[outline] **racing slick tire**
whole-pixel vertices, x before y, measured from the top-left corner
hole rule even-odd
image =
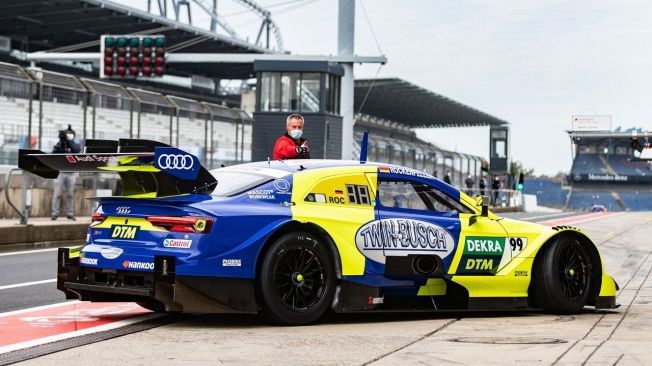
[[[260,315],[265,319],[276,324],[295,325],[301,325],[314,322],[324,314],[331,304],[336,288],[336,275],[332,258],[326,245],[322,240],[306,232],[294,232],[283,235],[273,243],[265,255],[261,264],[259,276],[259,293],[261,297],[261,310]]]
[[[534,304],[547,312],[559,314],[573,314],[578,313],[582,310],[586,303],[593,284],[593,265],[591,257],[587,251],[577,239],[570,237],[563,237],[558,239],[545,249],[540,258],[535,261],[533,275]]]

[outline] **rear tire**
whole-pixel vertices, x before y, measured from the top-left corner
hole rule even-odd
[[[545,249],[540,258],[535,261],[533,276],[533,294],[535,306],[541,307],[545,312],[564,314],[574,314],[580,312],[586,304],[593,284],[593,264],[588,252],[576,238],[567,237],[558,239]]]
[[[262,307],[260,315],[267,320],[277,324],[294,325],[300,325],[312,323],[321,317],[330,306],[335,292],[336,278],[333,261],[326,244],[316,237],[308,233],[302,232],[294,232],[282,236],[271,245],[261,264],[258,283]]]

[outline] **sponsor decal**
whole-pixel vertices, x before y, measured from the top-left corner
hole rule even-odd
[[[247,192],[247,194],[250,199],[263,200],[275,200],[276,198],[275,193],[274,195],[274,190],[270,189],[254,189],[256,190],[251,190]]]
[[[112,225],[111,230],[110,238],[129,239],[133,239],[135,238],[139,228],[138,226],[120,225]]]
[[[387,173],[403,175],[421,177],[423,178],[434,179],[435,177],[425,172],[409,168],[399,167],[380,167],[379,170],[380,173]]]
[[[518,270],[514,272],[514,275],[518,277],[519,276],[526,276],[524,277],[528,276],[528,271],[524,270]]]
[[[591,181],[608,181],[625,182],[628,180],[628,176],[605,174],[588,174],[588,180]]]
[[[116,208],[116,214],[128,214],[131,212],[131,208],[127,206],[121,206]]]
[[[123,252],[123,250],[119,248],[113,247],[105,247],[100,250],[100,253],[104,258],[109,259],[114,259],[120,256]]]
[[[464,248],[462,257],[457,272],[459,274],[495,274],[506,265],[526,247],[527,243],[527,238],[513,237],[496,237],[474,236],[467,236],[464,241]]]
[[[75,163],[77,162],[74,156],[70,155],[66,155],[66,158],[69,163]]]
[[[406,256],[410,254],[434,254],[443,259],[453,252],[455,245],[454,239],[446,229],[435,224],[419,220],[405,219],[384,219],[372,221],[362,226],[357,232],[355,238],[357,248],[365,257],[380,263],[385,263],[385,256]]]
[[[184,248],[186,249],[191,247],[192,241],[193,240],[177,239],[165,239],[163,242],[163,246],[169,248]]]
[[[223,267],[241,267],[241,259],[223,259],[222,264]]]
[[[367,301],[368,305],[372,305],[383,304],[384,301],[384,297],[377,298],[375,297],[369,296]]]
[[[288,180],[284,179],[277,179],[272,182],[274,187],[277,191],[277,193],[283,194],[287,194],[290,189],[290,184]]]
[[[116,157],[112,156],[90,155],[73,155],[75,156],[69,155],[72,157],[77,161],[74,162],[96,162],[111,163],[115,163],[116,166],[118,162],[118,160]]]
[[[200,164],[198,158],[179,149],[171,147],[156,147],[155,149],[154,166],[159,169],[173,176],[186,180],[196,179],[200,169]]]
[[[132,269],[149,270],[153,270],[154,268],[154,263],[152,262],[143,262],[131,261],[125,260],[121,265],[125,268]]]
[[[344,197],[339,197],[329,196],[328,199],[328,203],[335,204],[345,204],[345,200]]]
[[[80,263],[86,265],[96,265],[98,264],[98,260],[97,258],[93,258],[81,257],[80,259]]]

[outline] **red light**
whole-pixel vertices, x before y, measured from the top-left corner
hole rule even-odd
[[[117,76],[118,75],[122,75],[121,76],[125,75],[126,70],[124,66],[119,66],[116,71]]]
[[[111,66],[105,66],[104,70],[104,74],[108,76],[112,75],[112,71],[113,71]]]
[[[155,74],[158,76],[162,76],[164,73],[164,67],[160,66],[157,66],[155,69]]]
[[[142,60],[142,64],[145,66],[149,66],[150,65],[152,60],[151,61],[151,57],[145,56],[144,56]]]
[[[151,67],[147,66],[145,66],[142,68],[142,72],[144,76],[150,76],[151,74]]]
[[[212,226],[213,219],[201,217],[175,217],[155,216],[151,216],[146,218],[152,225],[162,228],[168,231],[175,232],[200,233],[209,233]]]
[[[119,66],[124,66],[126,63],[126,58],[124,57],[118,57],[117,62]]]
[[[104,60],[105,65],[111,65],[113,61],[113,58],[111,57],[105,57]]]
[[[92,226],[99,224],[105,220],[106,218],[101,214],[97,212],[94,212],[91,217],[92,220],[91,225]],[[106,71],[105,72],[106,74]]]
[[[138,74],[138,67],[136,66],[131,66],[129,69],[130,74],[133,76],[137,76]]]
[[[134,66],[138,64],[138,57],[134,56],[132,56],[129,61],[131,66]]]
[[[155,64],[158,66],[162,66],[164,63],[164,58],[162,57],[156,57],[155,60]]]

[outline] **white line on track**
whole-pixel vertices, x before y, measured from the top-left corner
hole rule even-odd
[[[42,284],[56,282],[56,278],[52,279],[37,281],[28,282],[15,284],[10,285],[0,286],[0,290],[12,289],[13,288],[23,287]]]
[[[12,252],[0,253],[0,257],[5,256],[15,255],[26,254],[40,253],[43,252],[56,251],[59,249],[57,248],[50,248],[46,249],[42,249],[25,251]]]
[[[542,215],[521,218],[520,220],[532,220],[537,219],[550,217],[567,215],[572,216],[571,213],[567,212],[557,212],[559,213],[554,213]]]
[[[82,302],[78,300],[72,300],[74,301],[69,301],[57,303],[46,305],[35,307],[23,309],[0,313],[0,317],[4,317],[18,314],[25,313],[38,310],[43,310],[77,303],[78,303]]]

